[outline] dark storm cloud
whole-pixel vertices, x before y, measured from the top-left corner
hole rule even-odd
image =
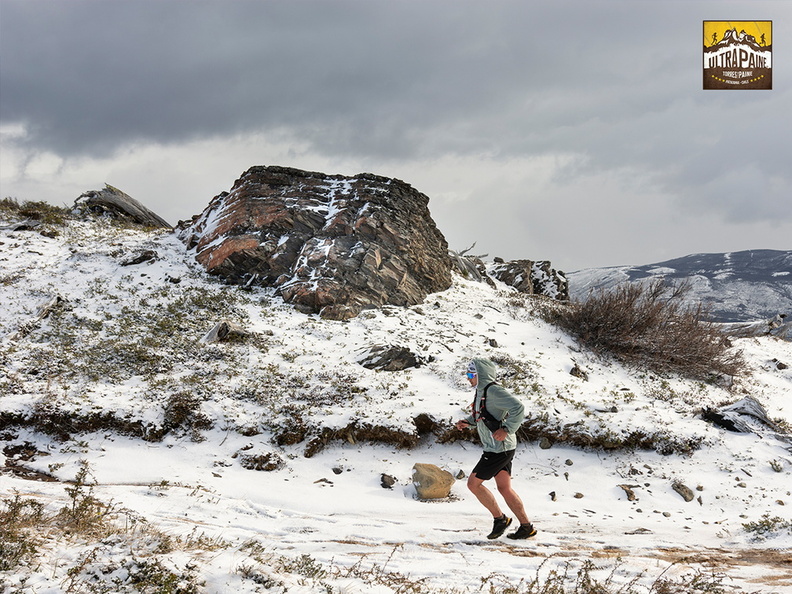
[[[640,36],[654,34],[652,21],[628,24],[616,4],[593,8],[583,5],[570,12],[562,6],[519,2],[498,2],[496,10],[484,3],[416,2],[245,2],[81,1],[62,2],[6,0],[2,4],[3,120],[27,122],[31,127],[31,141],[63,153],[93,153],[138,140],[168,142],[253,129],[289,128],[322,150],[389,156],[409,156],[437,150],[467,151],[546,150],[587,140],[576,128],[593,121],[606,125],[646,109],[645,99],[660,103],[651,90],[628,84],[634,73],[627,62],[649,63],[649,55],[640,56]],[[636,46],[619,60],[611,59],[626,45]]]
[[[51,151],[60,156],[106,156],[132,143],[176,145],[195,139],[225,138],[247,132],[295,142],[317,155],[377,164],[376,172],[389,176],[393,164],[482,155],[494,161],[557,155],[569,157],[554,179],[559,186],[610,172],[638,201],[648,192],[675,200],[680,210],[732,221],[792,221],[792,210],[782,207],[792,190],[792,173],[788,166],[792,121],[788,115],[792,58],[787,50],[775,49],[775,91],[706,92],[701,90],[701,21],[729,14],[775,20],[776,35],[781,41],[792,10],[785,2],[598,1],[330,0],[312,1],[0,0],[1,122],[25,124],[27,136],[12,141],[32,152]],[[492,188],[506,217],[521,210],[525,194]],[[603,190],[589,186],[590,197],[605,209],[619,209]]]

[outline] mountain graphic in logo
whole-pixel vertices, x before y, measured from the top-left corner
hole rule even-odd
[[[704,46],[703,51],[704,89],[772,89],[772,21],[748,21],[744,22],[724,21],[704,21]]]

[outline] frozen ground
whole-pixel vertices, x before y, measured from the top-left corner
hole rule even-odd
[[[0,575],[6,592],[135,591],[133,567],[155,560],[181,578],[181,592],[454,592],[505,591],[567,570],[574,580],[585,565],[598,580],[648,593],[659,579],[718,574],[726,592],[792,592],[792,457],[789,444],[758,423],[750,434],[729,433],[700,419],[700,409],[754,396],[783,428],[792,422],[792,369],[792,344],[769,338],[735,340],[752,370],[729,390],[709,384],[655,375],[594,357],[533,313],[531,300],[457,278],[453,287],[416,307],[368,312],[345,324],[296,313],[269,292],[220,286],[195,267],[173,236],[77,222],[53,239],[34,233],[0,231],[0,414],[16,421],[1,428],[3,448],[33,443],[37,454],[19,464],[65,482],[74,478],[82,464],[89,464],[94,497],[116,506],[121,532],[95,540],[44,532],[35,560]],[[415,434],[414,417],[423,413],[446,425],[460,417],[471,396],[463,376],[465,361],[478,354],[503,361],[504,381],[525,400],[527,414],[551,427],[572,426],[591,435],[593,444],[639,431],[653,436],[667,456],[657,451],[568,447],[557,441],[547,450],[528,440],[518,446],[514,481],[540,534],[529,542],[487,541],[491,520],[459,480],[447,501],[427,502],[416,500],[410,473],[414,462],[434,463],[454,473],[470,470],[481,453],[473,441],[439,444],[433,435],[422,435],[412,450],[356,439],[349,429],[309,459],[305,444],[322,431],[367,424]],[[68,483],[30,481],[5,471],[0,477],[0,498],[32,497],[53,511],[69,504]],[[397,372],[368,371],[356,362],[374,344],[400,344],[435,360],[420,368]],[[51,431],[31,420],[48,412],[85,419],[104,414],[164,436],[146,441],[100,424],[93,430]],[[230,319],[256,335],[254,341],[208,345],[200,339],[220,319]],[[269,472],[243,469],[239,459],[244,452],[275,456],[284,466]],[[183,393],[194,396],[187,419],[176,423],[166,404]],[[293,445],[277,445],[275,438],[299,417],[307,438]],[[69,306],[20,331],[55,294]],[[120,262],[146,248],[158,252],[156,261],[123,267]],[[687,503],[672,487],[678,481],[693,489],[696,499]],[[383,472],[399,479],[392,490],[380,486]],[[588,372],[588,382],[568,374],[574,364]]]

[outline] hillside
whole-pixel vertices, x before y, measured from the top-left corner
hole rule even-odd
[[[710,308],[712,319],[719,322],[741,322],[767,319],[780,314],[792,314],[792,251],[766,250],[750,250],[739,252],[712,254],[695,254],[645,266],[620,266],[576,271],[567,275],[570,282],[570,296],[574,299],[584,298],[591,289],[612,287],[619,283],[661,277],[671,280],[688,279],[691,283],[690,301],[703,303]]]
[[[0,230],[0,435],[6,460],[0,482],[6,525],[39,513],[38,528],[5,533],[4,550],[18,553],[19,564],[0,566],[0,583],[9,592],[417,592],[540,591],[530,584],[560,580],[571,586],[582,575],[625,592],[659,591],[658,583],[687,584],[671,591],[783,592],[792,589],[792,570],[789,563],[792,454],[785,435],[792,423],[792,345],[770,337],[734,340],[748,360],[751,374],[737,378],[731,389],[671,376],[662,377],[593,356],[535,313],[543,301],[455,276],[451,288],[411,307],[384,306],[342,323],[296,312],[271,290],[222,285],[202,271],[171,232],[143,230],[105,220],[70,220],[35,231]],[[514,481],[540,534],[529,542],[487,541],[490,518],[458,480],[448,501],[417,501],[410,477],[414,462],[434,463],[455,473],[470,471],[481,452],[472,437],[451,429],[471,397],[463,372],[468,359],[483,355],[499,363],[502,383],[523,398],[528,415],[516,460]],[[775,422],[775,430],[746,417],[751,433],[732,433],[701,419],[701,409],[736,402],[747,395],[756,399]],[[421,356],[422,366],[391,372],[364,368],[359,362],[377,345],[400,345]],[[221,321],[243,330],[233,341],[209,342],[205,336]],[[65,506],[82,527],[44,520]],[[696,496],[689,503],[674,489],[686,484]],[[398,479],[392,490],[380,486],[383,472]],[[569,374],[576,365],[588,379]]]

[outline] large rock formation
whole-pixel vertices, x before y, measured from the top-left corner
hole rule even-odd
[[[211,273],[237,284],[252,284],[277,287],[285,300],[308,312],[316,312],[328,319],[349,319],[365,308],[386,304],[407,305],[419,303],[430,293],[447,289],[451,283],[451,268],[447,243],[430,216],[427,197],[402,181],[366,174],[349,177],[310,172],[290,168],[257,166],[246,171],[230,190],[215,197],[201,215],[177,225],[179,236],[196,254],[196,259]]]

